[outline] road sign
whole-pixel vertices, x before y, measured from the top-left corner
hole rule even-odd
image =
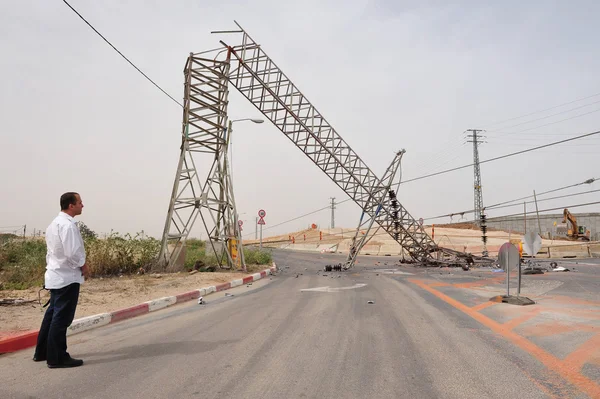
[[[258,215],[260,218],[257,224],[262,225],[266,224],[265,223],[264,218],[266,215],[266,211],[262,209],[258,211]]]
[[[422,226],[424,222],[424,219],[423,218],[419,218],[419,224]]]
[[[542,239],[537,233],[533,232],[529,232],[525,234],[523,241],[523,248],[526,253],[531,256],[535,256],[541,248],[542,244]]]
[[[498,262],[501,268],[506,271],[506,280],[507,296],[510,296],[510,269],[519,268],[519,274],[520,272],[520,258],[518,249],[511,243],[507,242],[501,246],[498,255]],[[518,290],[520,292],[520,280]]]
[[[519,251],[512,243],[508,242],[503,244],[500,249],[498,255],[498,262],[500,267],[505,271],[509,268],[513,269],[519,266]]]
[[[243,222],[244,221],[240,220],[239,219],[238,224],[240,227],[243,226]]]

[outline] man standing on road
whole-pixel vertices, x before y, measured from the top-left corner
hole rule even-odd
[[[71,358],[67,351],[66,335],[67,329],[73,321],[78,301],[80,286],[89,273],[87,266],[83,240],[74,217],[82,213],[83,205],[80,195],[74,192],[67,192],[61,196],[60,201],[61,211],[46,230],[47,253],[46,257],[45,288],[50,290],[50,301],[41,325],[33,361],[47,361],[48,368],[58,368],[77,367],[83,364],[82,360]]]

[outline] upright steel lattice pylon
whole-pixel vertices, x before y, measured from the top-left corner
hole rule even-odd
[[[162,238],[162,243],[158,266],[164,268],[177,262],[185,242],[198,216],[200,217],[209,237],[207,252],[215,254],[220,267],[245,266],[243,256],[240,230],[237,221],[237,214],[227,155],[229,139],[227,121],[229,59],[220,61],[204,58],[199,55],[190,54],[184,70],[185,79],[182,136],[179,161]],[[205,170],[201,170],[204,164],[212,165]]]
[[[480,167],[478,147],[482,142],[482,136],[478,134],[483,130],[474,129],[470,129],[466,131],[472,133],[466,137],[470,139],[466,142],[473,142],[473,154],[474,176],[474,222],[479,225],[482,231],[482,241],[483,245],[482,252],[484,256],[488,256],[486,245],[487,241],[486,230],[487,232],[486,219],[484,213]]]
[[[238,25],[239,30],[226,32],[236,34],[237,41],[232,44],[221,42],[231,54],[232,66],[229,76],[230,82],[300,149],[356,203],[405,249],[414,260],[431,260],[431,252],[437,249],[436,245],[419,224],[398,201],[383,201],[388,192],[379,189],[382,185],[380,180],[367,166],[300,91],[252,38]]]
[[[466,131],[472,133],[466,136],[469,140],[467,142],[473,143],[473,153],[474,175],[474,220],[478,221],[482,212],[483,208],[482,188],[481,181],[480,165],[479,160],[478,146],[482,143],[481,136],[477,135],[483,130],[470,129]]]
[[[396,154],[392,162],[384,174],[381,180],[381,186],[373,188],[373,191],[381,191],[385,193],[383,196],[377,195],[380,201],[375,212],[375,217],[370,217],[363,211],[361,215],[357,229],[351,243],[347,258],[343,268],[348,269],[352,268],[360,251],[370,239],[369,234],[376,218],[384,205],[397,209],[399,205],[397,199],[397,195],[399,188],[399,183],[396,187],[396,190],[392,189],[393,182],[400,168],[401,160],[405,150],[403,149]],[[400,222],[397,220],[396,231],[394,237],[398,242],[400,231]],[[391,217],[398,219],[397,210]],[[365,231],[361,234],[361,229],[366,227]]]

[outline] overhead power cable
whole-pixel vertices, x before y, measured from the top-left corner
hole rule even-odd
[[[591,103],[590,103],[563,111],[549,115],[523,122],[501,128],[501,130],[508,129],[519,126],[535,122],[549,118],[576,110],[583,108],[600,103],[600,101],[596,101]],[[496,132],[498,131],[492,130],[488,130],[488,133],[492,132]]]
[[[599,189],[593,190],[582,192],[569,194],[547,198],[539,199],[537,201],[538,203],[557,199],[565,198],[582,195],[598,192],[600,192],[600,188]],[[433,217],[424,218],[423,220],[429,220],[438,219],[446,217],[450,217],[458,215],[469,214],[475,211],[472,209],[466,211],[454,212],[446,214]],[[505,208],[518,206],[522,206],[523,202],[516,203],[512,204],[508,202],[515,202],[513,201],[509,201],[503,204],[508,204],[506,205],[496,206],[492,208],[493,210]],[[530,204],[535,203],[535,201],[526,201],[525,204]],[[534,196],[524,197],[520,200],[527,199],[533,197]],[[491,207],[485,207],[484,210],[489,210]],[[542,193],[536,194],[538,197],[543,194]]]
[[[131,61],[120,51],[108,40],[93,26],[74,8],[65,0],[62,1],[75,13],[96,33],[122,57],[133,67],[149,81],[158,89],[181,107],[183,108],[182,104],[170,95],[156,83],[147,75]]]
[[[594,182],[600,178],[591,178],[582,182],[550,190],[536,194],[538,196],[539,196],[562,190],[579,186],[585,184],[590,184]],[[528,195],[530,196],[523,197],[516,199],[499,203],[486,207],[486,209],[491,208],[495,208],[502,205],[531,198],[535,195]]]
[[[342,239],[352,238],[355,230],[350,230],[346,232],[349,233],[348,237],[344,237],[340,234],[332,233],[325,233],[322,235],[323,239],[322,240],[316,235],[305,240],[301,240],[298,238],[304,235],[304,233],[293,235],[298,244],[315,243],[322,241],[327,241],[328,238],[334,237]],[[574,208],[592,205],[600,204],[600,200],[595,202],[583,203],[539,210],[538,212],[541,213],[564,209],[565,208]],[[494,220],[508,217],[521,216],[525,214],[524,212],[510,214],[487,218],[488,222]],[[263,238],[263,244],[289,242],[291,241],[285,239],[269,241]],[[386,236],[390,234],[387,232],[383,232],[381,233],[369,234],[370,239],[377,236]],[[475,221],[464,221],[461,223],[470,223]],[[470,235],[466,235],[463,237],[473,237]],[[443,225],[436,225],[443,228]],[[328,244],[325,242],[324,245]]]
[[[530,128],[521,130],[514,132],[498,132],[501,133],[505,133],[504,136],[512,135],[533,130],[552,125],[558,123],[588,115],[593,113],[600,112],[600,108],[598,109],[581,114],[577,115],[567,118],[556,121],[551,122],[543,125],[537,126]]]
[[[554,142],[539,146],[511,153],[496,157],[481,161],[478,163],[482,164],[522,154],[549,147],[571,141],[595,135],[600,134],[600,130],[595,132],[589,133]],[[474,163],[469,164],[426,175],[406,180],[402,184],[427,178],[474,166]]]
[[[561,104],[544,109],[536,111],[519,116],[503,120],[489,124],[485,125],[478,125],[487,128],[511,121],[524,118],[528,116],[534,115],[540,113],[548,111],[578,102],[599,96],[600,96],[600,92],[592,95]]]
[[[577,136],[567,139],[543,145],[497,157],[482,161],[480,161],[480,164],[490,162],[509,157],[525,153],[571,141],[595,135],[600,134],[600,130],[595,132]],[[434,173],[403,181],[400,183],[393,184],[392,187],[407,183],[413,181],[419,180],[443,174],[462,169],[473,166],[473,163],[470,164]],[[268,227],[262,230],[267,230],[299,219],[330,208],[331,207],[327,206],[314,211],[313,211],[301,216],[290,219],[272,226]],[[350,201],[353,199],[349,198],[345,200],[337,202],[336,206]],[[559,190],[557,189],[545,193]],[[530,196],[521,199],[530,198]],[[249,233],[244,236],[251,235]],[[495,205],[501,205],[502,203]],[[517,200],[513,200],[512,202]]]
[[[597,202],[593,202],[578,204],[571,205],[545,209],[537,211],[540,213],[558,210],[561,210],[567,208],[573,208],[586,206],[600,204],[600,201],[595,201]],[[520,216],[525,214],[524,212],[520,212],[520,213],[505,215],[489,218],[487,218],[487,221],[492,221],[495,219],[510,217],[515,216]]]

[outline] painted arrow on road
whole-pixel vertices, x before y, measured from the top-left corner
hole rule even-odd
[[[302,292],[338,292],[344,290],[348,290],[361,288],[366,286],[368,284],[355,284],[354,286],[344,287],[330,287],[328,286],[305,289],[299,290]]]

